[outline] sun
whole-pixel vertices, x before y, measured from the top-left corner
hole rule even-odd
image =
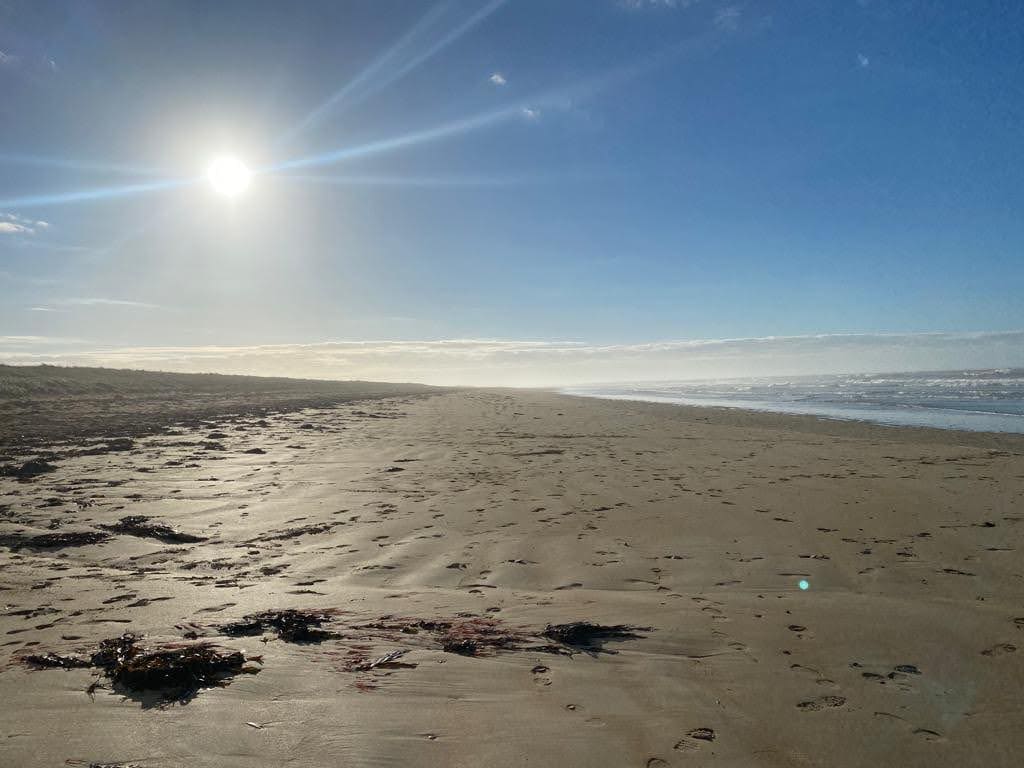
[[[206,178],[215,191],[223,196],[233,198],[242,194],[249,186],[253,176],[252,172],[239,158],[227,155],[215,158],[209,165],[206,174]]]

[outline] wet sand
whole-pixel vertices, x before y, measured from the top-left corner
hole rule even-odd
[[[52,446],[51,471],[26,479],[0,477],[0,765],[9,766],[115,763],[144,767],[209,766],[857,766],[1016,765],[1024,743],[1020,691],[1024,682],[1024,437],[889,428],[797,417],[576,398],[541,392],[477,390],[368,399],[301,411],[205,417],[174,430],[113,444],[94,433]],[[152,647],[206,641],[246,653],[258,674],[243,674],[177,702],[114,685],[95,668],[33,670],[23,657],[51,652],[85,658],[102,641],[131,631]],[[288,608],[325,610],[327,637],[295,643],[269,628],[234,637],[223,628],[250,614]],[[552,641],[545,627],[575,621],[635,627],[624,636],[579,646]],[[124,533],[117,521],[141,515],[200,541]],[[74,546],[35,537],[76,532],[103,534],[106,540]],[[12,467],[45,449],[7,456]],[[374,666],[372,661],[396,650],[401,658]]]

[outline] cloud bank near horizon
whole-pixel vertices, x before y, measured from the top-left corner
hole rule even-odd
[[[896,334],[844,334],[657,342],[637,344],[603,345],[569,342],[470,340],[335,342],[234,346],[94,347],[81,340],[0,335],[0,362],[12,364],[52,364],[330,379],[409,381],[446,385],[564,386],[591,383],[954,369],[1024,367],[1024,330],[1001,332]]]

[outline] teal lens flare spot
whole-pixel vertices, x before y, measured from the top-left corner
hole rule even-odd
[[[805,591],[809,589],[809,581],[802,579],[797,583],[800,589]]]

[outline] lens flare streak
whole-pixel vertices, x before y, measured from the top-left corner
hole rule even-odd
[[[168,171],[155,168],[148,168],[113,164],[86,162],[63,158],[4,153],[0,153],[0,165],[53,168],[113,175],[146,176],[157,178],[162,178],[168,175]]]
[[[408,146],[469,132],[510,118],[521,113],[521,107],[506,107],[412,133],[355,146],[331,150],[317,155],[285,161],[266,170],[273,172],[334,164],[348,159],[385,152]]]
[[[191,185],[197,182],[193,179],[184,180],[176,179],[156,182],[110,187],[105,187],[51,194],[25,196],[0,200],[0,208],[4,209],[49,206],[70,203],[101,200],[133,196],[139,194],[166,191]]]
[[[339,176],[302,174],[281,174],[283,180],[345,186],[415,187],[499,187],[516,186],[549,180],[549,177],[537,176],[496,176],[492,177],[478,176],[392,176],[370,175],[343,175]]]
[[[434,7],[411,29],[389,49],[370,64],[364,70],[309,113],[287,132],[278,139],[278,143],[285,143],[290,140],[321,119],[331,110],[340,106],[349,95],[356,92],[394,59],[398,57],[423,30],[431,25],[434,21],[451,3],[446,3]]]
[[[279,144],[288,142],[332,112],[337,113],[344,108],[350,107],[399,80],[454,43],[505,4],[508,0],[493,0],[420,53],[414,53],[403,63],[399,62],[408,49],[412,48],[414,41],[433,25],[452,6],[451,2],[440,4],[428,11],[414,26],[383,54],[376,59],[358,75],[314,109],[278,140]],[[387,70],[397,64],[397,69]]]

